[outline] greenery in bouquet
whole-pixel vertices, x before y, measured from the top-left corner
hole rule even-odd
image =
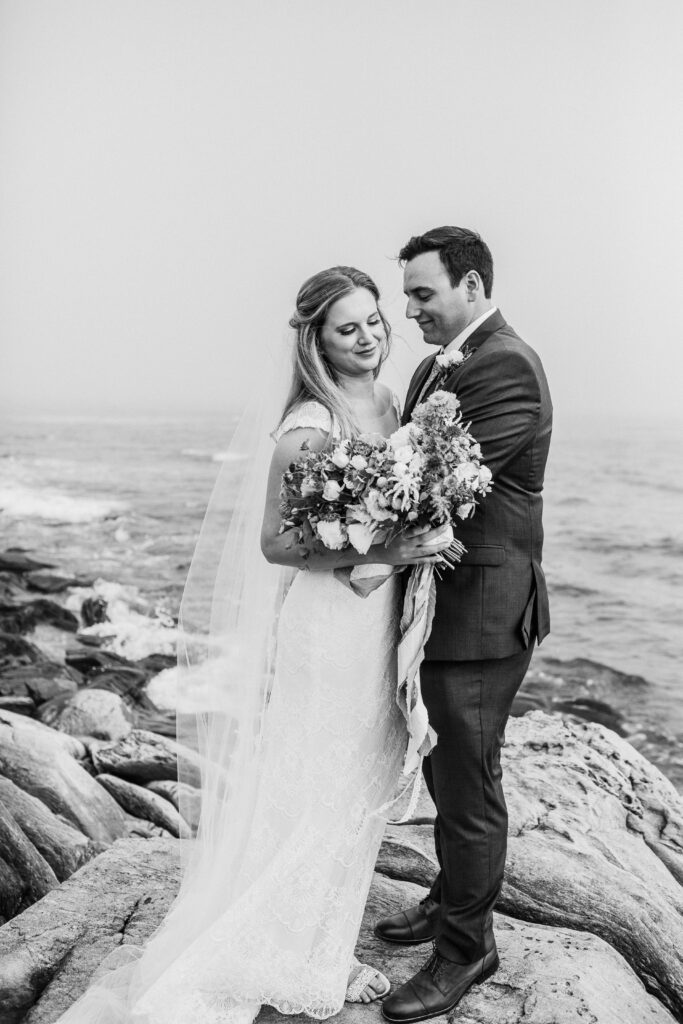
[[[340,550],[350,546],[365,554],[373,543],[388,542],[411,526],[448,526],[473,514],[478,499],[491,489],[491,473],[481,461],[481,449],[463,424],[457,396],[439,390],[414,409],[412,421],[387,438],[370,433],[342,441],[318,453],[304,447],[301,455],[284,473],[281,490],[281,532],[293,530],[299,543],[305,543],[310,532],[328,549]],[[465,549],[455,540],[449,553],[456,560]]]

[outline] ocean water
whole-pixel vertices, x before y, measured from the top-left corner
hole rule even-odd
[[[544,565],[550,588],[552,632],[534,657],[537,686],[566,700],[596,677],[594,696],[607,703],[623,719],[626,733],[683,789],[683,463],[683,421],[560,421],[556,425],[546,480]],[[0,420],[0,547],[21,546],[68,570],[93,578],[96,591],[108,601],[113,646],[132,658],[156,650],[173,650],[174,618],[206,503],[221,465],[237,486],[245,464],[239,457],[226,462],[226,449],[238,417],[229,413],[222,417],[186,418],[15,418]],[[583,663],[577,680],[575,658],[597,663],[594,669]],[[601,666],[609,666],[608,686]],[[74,604],[88,591],[73,596]]]

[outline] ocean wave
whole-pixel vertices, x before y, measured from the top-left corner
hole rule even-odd
[[[16,518],[35,518],[55,523],[79,523],[104,519],[121,513],[127,506],[118,500],[89,497],[78,497],[47,489],[34,489],[21,485],[10,485],[0,486],[0,510],[4,515]]]
[[[584,549],[595,551],[604,554],[662,554],[676,557],[683,557],[683,540],[669,535],[651,540],[643,540],[635,534],[627,540],[621,540],[613,536],[595,535],[590,535],[581,539],[581,544]]]
[[[102,637],[105,649],[135,661],[154,653],[175,655],[178,632],[173,618],[162,608],[151,608],[135,586],[128,586],[99,578],[95,581],[92,587],[72,589],[66,603],[67,609],[78,613],[85,598],[100,598],[106,602],[107,620],[81,629],[82,634]]]
[[[569,597],[591,597],[599,595],[599,591],[590,587],[567,583],[551,583],[549,585],[550,592],[554,594],[562,594]]]
[[[246,454],[193,448],[186,448],[181,450],[181,454],[187,457],[209,460],[215,462],[236,462],[241,461],[247,458]]]

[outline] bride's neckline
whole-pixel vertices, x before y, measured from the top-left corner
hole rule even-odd
[[[390,413],[393,413],[394,420],[398,422],[399,416],[394,397],[391,391],[387,389],[387,399],[385,404],[381,413],[374,414],[366,416],[362,416],[357,413],[357,421],[363,432],[378,432],[375,425],[384,424]],[[388,433],[392,433],[396,426],[391,425]]]

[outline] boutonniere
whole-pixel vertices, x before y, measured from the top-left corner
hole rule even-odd
[[[457,349],[451,352],[445,352],[437,355],[435,360],[441,374],[447,374],[463,363],[472,354],[468,349],[464,351]]]

